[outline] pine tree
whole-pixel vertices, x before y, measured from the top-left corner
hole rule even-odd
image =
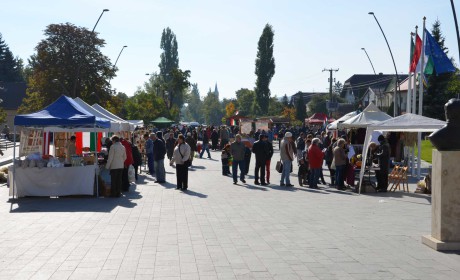
[[[428,85],[426,94],[423,101],[424,105],[423,110],[423,115],[433,118],[440,119],[445,119],[444,105],[449,99],[455,96],[448,90],[450,81],[456,78],[454,73],[449,73],[437,74],[434,69],[434,73],[428,78]],[[440,47],[447,55],[448,49],[445,45],[445,39],[442,33],[441,28],[441,23],[437,19],[432,26],[431,33],[433,37],[438,43]]]
[[[304,121],[307,115],[306,112],[306,107],[303,97],[302,99],[302,95],[299,95],[299,97],[296,101],[296,116],[297,120]]]
[[[24,80],[22,73],[23,71],[22,66],[22,62],[20,59],[14,58],[13,54],[6,43],[3,39],[0,32],[0,82],[23,82]]]
[[[256,107],[260,108],[260,113],[265,116],[268,112],[268,110],[270,95],[270,91],[269,87],[271,80],[275,73],[275,61],[273,55],[273,50],[274,46],[273,42],[274,36],[274,32],[272,26],[267,23],[258,42],[258,49],[257,56],[255,64],[256,66],[255,73],[257,77],[255,91],[257,103],[258,103]]]

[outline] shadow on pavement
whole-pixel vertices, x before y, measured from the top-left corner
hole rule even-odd
[[[264,187],[260,187],[253,185],[247,185],[245,186],[247,189],[258,190],[262,191],[266,191],[268,190]]]
[[[104,212],[108,213],[117,207],[133,208],[138,204],[131,201],[134,199],[138,199],[141,197],[139,193],[135,194],[128,193],[128,195],[119,198],[105,197],[96,198],[94,197],[86,197],[82,198],[68,197],[51,198],[45,197],[29,197],[12,200],[12,203],[10,212],[13,213],[42,212]]]
[[[183,193],[191,196],[195,196],[201,198],[207,198],[208,196],[208,195],[196,192],[189,189],[181,191],[183,192]]]

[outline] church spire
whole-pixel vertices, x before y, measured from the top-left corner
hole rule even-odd
[[[217,85],[217,81],[215,84],[215,88],[214,93],[219,99],[219,93]]]

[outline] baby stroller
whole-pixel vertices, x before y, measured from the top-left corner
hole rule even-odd
[[[309,165],[306,151],[303,152],[303,157],[299,159],[298,160],[298,176],[299,184],[300,186],[307,185],[308,185],[309,167]]]

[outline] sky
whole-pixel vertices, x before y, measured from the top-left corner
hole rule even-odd
[[[389,51],[379,27],[369,12],[374,12],[382,27],[393,53],[398,73],[407,73],[409,64],[410,32],[414,32],[417,24],[421,33],[424,15],[427,19],[426,26],[429,31],[437,18],[441,23],[441,29],[446,39],[445,44],[449,49],[449,54],[458,63],[458,50],[453,16],[449,0],[346,0],[231,0],[74,0],[4,0],[2,4],[2,15],[0,19],[0,32],[13,54],[26,61],[35,51],[35,47],[44,37],[43,32],[48,24],[69,23],[92,29],[103,9],[110,9],[102,17],[95,30],[107,44],[100,50],[114,62],[123,46],[127,45],[119,58],[117,75],[111,82],[112,87],[131,96],[148,80],[146,73],[159,72],[161,32],[168,26],[177,36],[180,68],[191,71],[190,82],[197,83],[202,97],[217,84],[221,98],[235,98],[235,92],[242,88],[254,89],[255,83],[255,62],[258,41],[265,25],[269,23],[274,29],[274,42],[275,74],[270,85],[271,96],[292,95],[299,91],[310,92],[327,92],[329,88],[329,72],[322,72],[326,68],[340,69],[334,75],[335,80],[343,83],[354,74],[373,74],[372,68],[366,55],[361,48],[365,48],[377,73],[391,74],[395,72]],[[454,2],[460,14],[460,0]]]

